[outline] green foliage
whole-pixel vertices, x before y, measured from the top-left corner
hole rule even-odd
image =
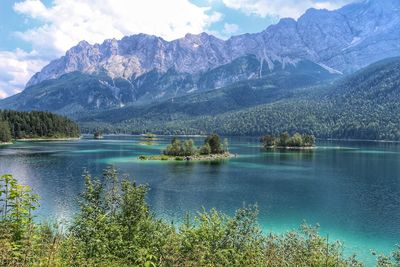
[[[184,156],[185,152],[184,143],[183,143],[177,138],[173,138],[170,145],[168,145],[166,149],[163,152],[164,155],[175,156]]]
[[[312,135],[306,135],[308,134],[303,135],[296,133],[292,136],[289,135],[288,132],[282,132],[278,137],[276,136],[267,135],[262,137],[260,141],[263,143],[263,147],[266,148],[282,147],[285,148],[290,147],[294,148],[298,148],[313,147],[315,144],[315,137]]]
[[[12,138],[16,139],[31,138],[59,138],[80,137],[80,131],[78,125],[69,119],[64,117],[47,112],[31,111],[33,112],[22,112],[7,110],[0,110],[0,121],[7,121],[10,127]],[[0,122],[0,137],[2,134],[4,125],[3,127]]]
[[[211,154],[221,154],[225,152],[223,145],[222,145],[220,136],[217,134],[210,134],[205,140],[205,144],[207,144],[209,145],[211,150]]]
[[[209,144],[210,143],[206,143],[200,148],[199,153],[202,155],[207,155],[211,154],[211,148]]]
[[[8,266],[29,265],[37,240],[42,233],[43,228],[38,227],[33,224],[33,217],[32,213],[38,206],[38,196],[32,193],[30,187],[19,184],[15,178],[11,175],[4,175],[0,177],[0,262],[0,266]]]
[[[374,250],[372,253],[377,259],[377,267],[396,267],[400,266],[400,247],[398,244],[395,251],[390,254],[392,255],[388,256],[383,254],[377,254]]]
[[[260,140],[263,144],[263,145],[265,148],[272,147],[276,146],[276,137],[269,135],[265,135],[267,136],[263,136]]]
[[[89,266],[111,264],[115,266],[133,266],[149,264],[156,259],[154,255],[160,250],[166,240],[163,236],[168,235],[171,227],[153,218],[145,201],[148,187],[128,181],[126,177],[120,178],[115,168],[109,168],[104,172],[103,183],[93,178],[87,172],[84,176],[86,186],[80,200],[81,211],[76,218],[62,247],[63,260],[69,265],[80,266],[88,262]]]
[[[264,134],[276,135],[285,131],[305,133],[320,138],[391,140],[400,140],[400,117],[396,114],[400,114],[400,58],[393,58],[370,66],[354,74],[333,82],[305,87],[289,85],[294,81],[285,77],[280,77],[272,82],[262,79],[239,83],[226,88],[204,92],[178,98],[174,98],[174,102],[166,101],[146,106],[132,106],[121,109],[106,111],[81,121],[83,128],[87,131],[99,125],[92,120],[105,122],[101,124],[105,131],[127,133],[141,133],[147,131],[166,134],[203,134],[213,132],[228,136],[260,136]],[[286,81],[283,85],[277,81]]]
[[[5,121],[1,121],[0,119],[0,143],[7,143],[12,141],[12,139],[11,130],[9,124]]]
[[[191,139],[187,140],[186,140],[183,145],[184,156],[189,156],[197,154],[197,150],[195,146],[194,141]]]
[[[226,139],[224,140],[224,144],[221,144],[221,139],[219,135],[215,134],[210,134],[212,135],[207,136],[204,142],[204,145],[197,149],[193,140],[191,139],[182,141],[175,137],[163,152],[164,155],[172,156],[177,157],[186,157],[198,155],[222,154],[228,151],[228,140]]]
[[[318,226],[314,227],[304,224],[299,230],[277,235],[272,233],[264,235],[257,222],[258,207],[251,205],[238,209],[233,216],[229,216],[214,209],[197,213],[193,218],[188,213],[183,219],[182,223],[177,227],[157,219],[152,215],[146,201],[148,187],[129,181],[128,177],[119,174],[115,168],[109,166],[103,173],[101,181],[92,177],[88,172],[84,172],[85,188],[79,199],[80,210],[68,228],[61,233],[47,224],[37,224],[33,222],[31,211],[37,207],[37,196],[31,193],[29,188],[21,185],[10,175],[3,175],[0,180],[1,204],[0,231],[0,266],[222,266],[263,266],[267,267],[302,266],[354,267],[363,266],[354,256],[347,258],[343,255],[343,246],[341,242],[333,242],[318,233]],[[377,255],[377,267],[397,267],[400,262],[400,249],[389,256]]]

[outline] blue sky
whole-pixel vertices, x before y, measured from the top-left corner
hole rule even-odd
[[[105,39],[114,38],[120,39],[124,36],[139,33],[153,34],[170,40],[182,37],[187,33],[199,33],[204,31],[215,35],[220,38],[226,39],[233,35],[262,31],[270,25],[277,22],[283,17],[292,17],[296,19],[307,9],[312,7],[317,8],[335,9],[348,3],[353,0],[197,0],[48,0],[1,0],[0,13],[0,99],[22,91],[28,79],[51,60],[60,57],[71,47],[84,39],[91,43],[99,43]]]

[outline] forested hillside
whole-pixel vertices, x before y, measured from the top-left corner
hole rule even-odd
[[[400,58],[392,58],[372,65],[354,74],[332,83],[310,88],[295,88],[288,90],[280,90],[275,86],[269,86],[267,81],[262,81],[247,83],[242,83],[224,89],[219,92],[211,92],[207,95],[198,96],[194,95],[159,103],[146,108],[126,109],[124,113],[119,110],[102,113],[93,118],[88,118],[81,124],[85,130],[90,130],[94,127],[102,127],[105,131],[130,132],[144,132],[148,131],[172,134],[191,134],[215,132],[225,135],[248,135],[277,134],[283,131],[309,133],[321,138],[349,138],[391,140],[400,140],[400,119],[399,115],[400,109]],[[246,102],[250,97],[254,102],[269,93],[268,103],[252,107],[246,106]]]
[[[54,114],[47,112],[31,111],[33,112],[22,112],[7,110],[0,110],[0,142],[8,142],[12,139],[37,138],[65,138],[80,137],[80,130],[78,125],[70,119]]]

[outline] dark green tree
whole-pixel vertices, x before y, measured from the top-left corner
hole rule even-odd
[[[12,138],[10,126],[9,125],[6,121],[1,121],[0,119],[0,144],[1,142],[8,143],[6,142],[11,142]]]
[[[295,133],[294,135],[289,138],[288,145],[294,147],[302,147],[303,145],[303,139],[302,135],[298,134],[300,133]]]
[[[290,134],[289,136],[288,132],[282,132],[284,133],[280,134],[278,142],[278,146],[284,147],[288,146],[290,138]]]
[[[303,145],[306,146],[314,146],[316,141],[315,137],[312,135],[303,135],[302,137],[303,141]]]
[[[270,135],[265,135],[267,136],[263,136],[260,141],[261,141],[264,147],[266,148],[275,146],[276,142],[276,138],[275,137]]]
[[[219,154],[224,152],[224,150],[221,143],[221,139],[219,135],[217,134],[211,134],[205,139],[205,143],[208,144],[209,144],[211,150],[211,154]]]

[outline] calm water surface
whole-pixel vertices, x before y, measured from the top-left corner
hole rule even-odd
[[[140,145],[141,137],[129,136],[109,136],[102,140],[83,139],[78,141],[62,142],[20,142],[14,145],[0,148],[0,174],[11,173],[23,183],[30,185],[42,198],[38,214],[39,218],[71,218],[76,210],[76,196],[83,188],[82,171],[86,168],[95,175],[100,175],[102,170],[109,164],[115,165],[122,173],[126,173],[140,183],[147,183],[151,188],[148,201],[156,215],[175,222],[179,221],[186,211],[196,212],[203,207],[207,209],[214,207],[230,214],[244,203],[250,204],[257,203],[260,209],[259,222],[265,231],[284,232],[291,229],[297,229],[303,221],[313,224],[319,223],[323,234],[329,234],[330,240],[342,239],[349,251],[355,252],[364,260],[371,264],[370,248],[389,253],[400,240],[400,143],[350,142],[318,142],[318,148],[313,152],[264,152],[260,150],[258,140],[250,138],[229,138],[231,151],[240,155],[228,161],[217,163],[183,162],[142,162],[137,160],[138,156],[144,154],[159,154],[161,149],[170,141],[170,137],[161,137],[154,146]],[[202,138],[195,138],[198,145],[202,143]]]

